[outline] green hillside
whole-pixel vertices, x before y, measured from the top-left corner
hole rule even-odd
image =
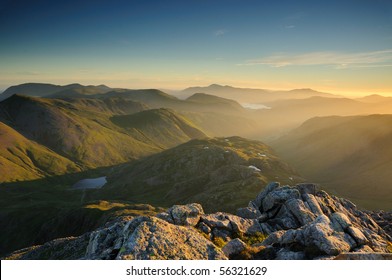
[[[52,96],[63,97],[68,94],[73,96],[78,95],[78,96],[92,94],[99,94],[107,92],[111,90],[110,88],[104,85],[94,86],[84,86],[76,83],[63,86],[50,84],[40,83],[26,83],[23,84],[12,86],[6,89],[0,96],[0,101],[1,101],[15,94],[37,97],[43,97]]]
[[[107,114],[98,113],[74,106],[70,103],[65,101],[36,98],[15,95],[0,103],[0,107],[7,122],[11,126],[26,137],[39,143],[87,168],[112,165],[150,154],[159,150],[155,147],[145,144],[118,130],[110,121]]]
[[[0,123],[0,169],[1,171],[0,182],[18,181],[31,180],[51,175],[58,175],[80,171],[80,168],[74,163],[68,159],[59,155],[45,147],[27,139],[12,128],[1,122]]]
[[[177,203],[200,202],[207,211],[213,211],[218,209],[222,211],[232,211],[248,203],[255,194],[268,182],[272,180],[278,180],[283,183],[290,183],[297,182],[302,180],[295,171],[277,157],[270,148],[261,142],[248,140],[238,137],[213,138],[191,141],[147,158],[139,160],[119,169],[112,175],[108,177],[108,184],[98,192],[98,198],[126,199],[136,203],[149,203],[166,207]]]
[[[127,130],[129,134],[141,137],[145,137],[146,141],[157,144],[162,148],[167,148],[176,146],[180,144],[196,138],[203,138],[207,136],[204,133],[187,119],[172,110],[166,109],[153,109],[129,115],[125,115],[115,116],[110,119],[114,122],[113,123]]]

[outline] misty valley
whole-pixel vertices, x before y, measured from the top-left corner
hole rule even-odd
[[[156,89],[130,89],[74,84],[63,86],[39,83],[29,83],[9,87],[0,96],[0,224],[1,230],[0,257],[11,259],[327,259],[348,252],[392,253],[391,237],[392,229],[392,97],[377,95],[353,98],[307,89],[296,89],[283,91],[232,87],[215,84],[205,87],[192,87],[179,91],[164,91]],[[142,241],[152,235],[160,241],[143,251]],[[178,255],[169,255],[163,246],[178,246]],[[125,242],[127,238],[134,240],[134,248]],[[318,231],[321,224],[324,230]]]

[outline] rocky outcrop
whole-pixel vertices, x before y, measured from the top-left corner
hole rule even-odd
[[[343,253],[341,254],[334,259],[336,260],[392,260],[392,254],[378,253]]]
[[[286,186],[281,186],[277,183],[271,183],[250,204],[262,213],[259,218],[260,224],[268,238],[261,243],[266,246],[271,245],[280,250],[284,249],[287,256],[289,251],[304,253],[304,258],[318,258],[324,256],[333,256],[345,252],[361,252],[365,249],[369,252],[388,252],[387,248],[390,237],[369,215],[358,210],[354,204],[347,200],[328,195],[325,191],[316,191],[316,186],[312,184],[300,184],[294,187]]]
[[[95,231],[77,238],[55,240],[40,246],[21,250],[8,257],[15,259],[40,259],[44,258],[59,259],[73,258],[82,259],[226,259],[339,259],[391,259],[391,237],[374,220],[369,213],[358,210],[354,204],[347,200],[330,195],[311,184],[301,184],[294,186],[282,186],[278,183],[269,183],[248,206],[238,210],[237,215],[221,212],[205,214],[200,204],[175,205],[166,211],[153,217],[141,216],[117,221]]]
[[[391,236],[392,236],[392,211],[388,212],[384,211],[375,211],[377,212],[369,211],[365,211],[366,213],[370,215],[379,226],[384,229],[385,232]]]
[[[42,245],[34,246],[16,251],[9,255],[4,259],[13,260],[55,260],[73,260],[80,259],[85,257],[86,249],[89,243],[90,233],[87,233],[78,237],[71,237],[56,239],[46,243]]]
[[[174,225],[155,217],[138,217],[125,224],[117,223],[110,227],[96,231],[91,234],[86,253],[86,259],[135,259],[144,260],[153,259],[157,260],[178,259],[208,259],[212,260],[217,259],[226,259],[225,254],[210,241],[202,236],[195,228]]]

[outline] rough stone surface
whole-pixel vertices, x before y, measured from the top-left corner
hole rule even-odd
[[[366,213],[370,215],[377,224],[390,236],[392,236],[392,211],[388,212],[384,211],[380,211],[374,212],[370,211],[366,211]]]
[[[129,222],[118,231],[116,225],[109,231],[105,229],[93,232],[91,235],[89,245],[87,249],[86,258],[91,259],[136,259],[140,260],[157,259],[205,259],[227,259],[222,251],[211,242],[198,233],[194,228],[177,226],[155,217],[139,217]]]
[[[186,259],[223,259],[245,257],[251,259],[384,259],[390,259],[391,237],[388,233],[392,218],[388,212],[359,211],[354,204],[347,200],[330,195],[324,191],[318,191],[314,184],[300,184],[296,186],[282,186],[278,183],[269,183],[246,208],[240,208],[237,215],[221,212],[205,214],[201,205],[195,203],[186,205],[176,205],[154,217],[141,216],[133,218],[125,216],[93,232],[82,236],[55,240],[42,245],[20,250],[6,257],[10,259]],[[217,245],[222,246],[222,240],[228,243],[221,250]]]
[[[276,258],[285,258],[291,254],[290,247],[295,247],[295,252],[302,252],[305,259],[313,259],[328,258],[346,252],[355,251],[388,253],[387,242],[392,239],[368,214],[357,209],[355,205],[349,201],[332,196],[323,191],[317,191],[314,184],[300,184],[294,187],[276,185],[270,183],[268,188],[258,195],[258,200],[253,201],[254,205],[258,206],[262,216],[268,217],[261,222],[261,228],[270,235],[261,243],[265,246],[273,246],[277,251]]]
[[[199,222],[200,218],[200,216],[204,214],[204,213],[203,209],[201,205],[196,203],[191,203],[193,204],[181,205],[175,205],[173,206],[167,211],[170,215],[174,223],[174,224],[179,225],[190,226],[194,226]]]
[[[244,208],[239,208],[237,211],[237,216],[247,219],[256,219],[260,217],[261,215],[260,211],[257,209],[250,207],[246,207]]]
[[[392,260],[392,254],[390,253],[342,253],[335,258],[335,260]]]
[[[305,256],[304,252],[297,252],[291,251],[287,249],[282,249],[278,251],[277,254],[276,258],[280,260],[302,260],[306,257]]]
[[[235,238],[227,243],[222,249],[222,250],[224,253],[228,258],[231,256],[236,255],[240,253],[244,250],[245,250],[247,246],[246,245],[241,239],[237,238]]]
[[[71,237],[56,239],[46,243],[42,245],[34,246],[16,251],[9,255],[3,259],[10,260],[55,260],[59,259],[66,260],[70,260],[81,259],[85,257],[86,248],[89,242],[89,233],[88,233],[78,237]]]

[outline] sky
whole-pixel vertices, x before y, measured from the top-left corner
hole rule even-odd
[[[392,0],[267,1],[239,0],[158,1],[142,0],[81,1],[15,0],[0,0],[0,89],[27,82],[41,82],[59,84],[79,83],[84,84],[105,84],[112,87],[182,89],[191,86],[206,86],[213,83],[241,87],[275,89],[311,88],[321,91],[351,95],[383,94],[392,96]]]

